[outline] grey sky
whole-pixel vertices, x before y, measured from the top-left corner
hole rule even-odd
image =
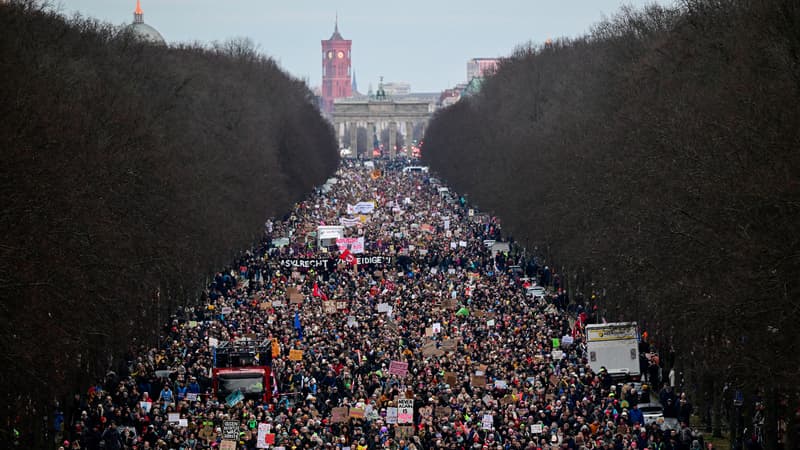
[[[366,92],[369,84],[377,85],[378,76],[384,75],[386,81],[407,81],[415,92],[438,92],[466,79],[466,60],[475,57],[491,57],[508,55],[519,45],[531,41],[539,44],[548,38],[581,35],[604,16],[613,15],[621,5],[643,6],[653,0],[486,0],[482,1],[408,0],[395,2],[359,0],[292,0],[280,2],[271,0],[141,0],[145,22],[158,29],[168,42],[212,42],[234,37],[249,37],[258,45],[261,52],[275,58],[285,70],[296,77],[308,80],[311,86],[319,86],[321,76],[321,53],[320,40],[329,38],[333,32],[335,15],[338,11],[340,33],[352,42],[353,65],[360,92]],[[136,0],[62,0],[60,10],[69,16],[76,12],[116,24],[131,23]],[[668,4],[673,2],[661,0],[657,3]]]

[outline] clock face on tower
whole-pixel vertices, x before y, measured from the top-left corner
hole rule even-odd
[[[327,53],[327,57],[328,59],[332,59],[333,57],[333,53],[332,51],[328,51]]]
[[[340,50],[337,54],[337,56],[340,60],[341,59],[344,57],[344,53],[341,51]]]

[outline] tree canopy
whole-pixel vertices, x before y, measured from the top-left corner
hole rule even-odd
[[[800,339],[794,328],[800,302],[800,183],[800,7],[793,1],[686,0],[676,8],[653,6],[640,10],[624,9],[583,37],[521,47],[484,83],[482,92],[438,113],[427,130],[423,158],[458,190],[469,194],[470,200],[497,214],[517,238],[562,272],[575,292],[598,295],[602,315],[610,319],[635,319],[666,348],[674,348],[686,364],[749,392],[764,393],[765,388],[795,393]]]
[[[320,115],[313,96],[304,83],[283,73],[273,60],[260,55],[248,40],[236,39],[207,48],[196,46],[155,46],[137,40],[129,31],[87,19],[66,19],[32,2],[0,3],[0,140],[3,157],[0,186],[4,203],[0,221],[0,278],[2,282],[2,368],[0,372],[4,425],[26,416],[40,420],[45,405],[85,384],[112,366],[130,344],[152,338],[160,331],[159,316],[196,300],[209,274],[233,261],[236,249],[245,249],[262,237],[265,218],[282,214],[335,171],[339,161],[333,129]]]

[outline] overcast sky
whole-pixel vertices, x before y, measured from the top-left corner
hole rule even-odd
[[[415,92],[436,92],[465,81],[467,60],[474,57],[492,57],[508,55],[519,45],[531,41],[538,44],[549,38],[582,35],[605,16],[613,15],[621,5],[643,6],[653,0],[461,0],[408,0],[393,2],[370,0],[141,0],[145,23],[155,27],[168,42],[213,42],[235,37],[248,37],[256,43],[260,51],[276,59],[283,68],[295,77],[308,80],[311,86],[319,86],[321,77],[321,40],[331,36],[337,11],[341,36],[352,41],[353,68],[360,92],[366,92],[371,82],[376,88],[379,75],[387,81],[406,81]],[[67,15],[78,13],[116,24],[132,22],[136,0],[60,0],[60,10]],[[672,0],[660,0],[661,4],[672,4]]]

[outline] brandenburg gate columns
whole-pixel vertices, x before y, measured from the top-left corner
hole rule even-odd
[[[410,121],[406,121],[405,124],[406,129],[405,138],[406,156],[410,157],[413,153],[412,149],[413,141],[413,123]]]
[[[357,122],[348,122],[348,127],[350,131],[350,146],[351,154],[354,158],[358,156],[358,149],[357,145],[358,139],[358,131]]]
[[[397,124],[394,120],[389,123],[389,155],[391,159],[396,159],[397,135]]]

